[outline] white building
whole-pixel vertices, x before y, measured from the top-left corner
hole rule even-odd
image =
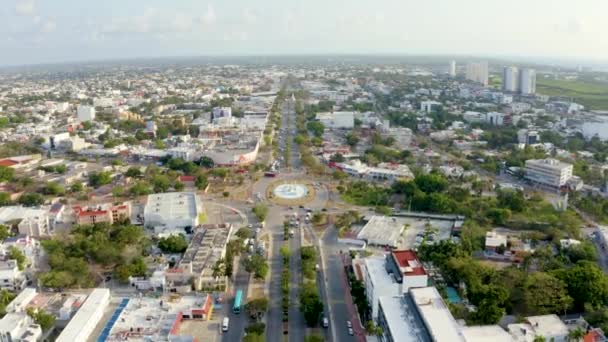
[[[507,66],[509,67],[504,67],[503,72],[503,90],[509,92],[515,93],[519,91],[519,69],[513,66]]]
[[[49,226],[49,216],[47,210],[23,207],[19,206],[0,207],[0,224],[6,224],[10,222],[20,221],[17,225],[20,234],[22,234],[36,237],[49,235],[51,232]]]
[[[540,136],[539,132],[535,130],[522,129],[518,131],[518,143],[523,144],[531,145],[536,144],[540,142]]]
[[[423,112],[428,113],[432,112],[433,108],[436,108],[442,105],[441,104],[440,102],[432,101],[422,101],[420,105],[420,110]]]
[[[5,289],[11,291],[21,291],[26,285],[26,279],[25,275],[23,271],[19,270],[16,260],[8,260],[4,261],[0,261],[0,289]]]
[[[196,193],[188,192],[173,192],[169,193],[162,193],[149,195],[144,210],[144,226],[162,230],[182,230],[188,227],[193,228],[199,225],[199,216],[202,206]]]
[[[90,121],[94,121],[95,119],[96,112],[94,107],[90,106],[83,105],[79,105],[77,111],[78,120],[81,122]]]
[[[557,315],[553,314],[551,315],[533,316],[527,317],[523,323],[509,324],[507,329],[511,335],[513,342],[533,342],[536,337],[542,336],[546,341],[561,342],[565,342],[569,341],[568,335],[569,331],[565,323],[559,319]]]
[[[494,342],[514,342],[510,334],[499,326],[497,325],[486,325],[484,326],[466,326],[462,328],[462,333],[466,341],[467,342],[485,342],[489,341]]]
[[[401,235],[405,228],[405,224],[403,220],[395,217],[381,216],[372,216],[363,228],[358,232],[357,239],[365,241],[367,244],[379,246],[388,246],[396,248]]]
[[[322,123],[326,128],[333,129],[350,129],[354,128],[354,112],[328,112],[324,113],[318,113],[315,118]]]
[[[214,121],[219,118],[232,118],[232,108],[230,107],[214,107],[212,111],[212,120],[214,120]]]
[[[0,342],[34,342],[39,341],[42,337],[42,330],[40,325],[34,323],[33,319],[22,311],[21,313],[7,313],[0,321]]]
[[[466,75],[466,79],[474,82],[482,84],[484,86],[488,85],[488,62],[479,62],[477,63],[469,63],[467,66]]]
[[[378,316],[378,301],[380,296],[398,296],[402,294],[400,286],[390,274],[386,272],[385,263],[386,263],[385,258],[377,257],[364,258],[365,269],[364,274],[364,281],[366,292],[367,300],[372,310],[372,317],[375,321]]]
[[[396,250],[387,255],[385,268],[400,285],[401,293],[407,293],[410,288],[424,287],[428,286],[428,275],[422,264],[413,250]]]
[[[110,290],[105,288],[95,288],[90,294],[76,313],[61,333],[56,340],[56,342],[63,342],[86,341],[89,339],[95,328],[102,318],[110,302]]]
[[[113,105],[113,99],[109,97],[103,97],[101,98],[97,98],[93,99],[93,106],[96,107],[112,107]]]
[[[527,160],[525,163],[525,178],[531,181],[556,188],[564,186],[573,175],[573,165],[559,161],[559,160],[547,158],[549,159]]]
[[[456,62],[457,61],[454,60],[450,61],[448,71],[449,76],[454,77],[456,76]]]
[[[522,95],[528,95],[535,94],[536,90],[536,73],[534,69],[525,68],[521,70],[520,75],[520,90]]]

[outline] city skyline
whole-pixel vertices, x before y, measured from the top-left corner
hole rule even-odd
[[[373,4],[355,0],[347,5],[316,1],[294,1],[286,4],[273,0],[264,1],[253,6],[243,1],[220,2],[216,1],[200,2],[184,1],[168,4],[161,1],[130,1],[126,3],[112,0],[101,3],[76,3],[66,0],[49,1],[35,0],[9,0],[0,11],[0,31],[3,36],[0,45],[3,53],[0,57],[0,66],[159,57],[261,55],[338,54],[470,55],[496,57],[519,57],[599,61],[608,61],[608,46],[601,34],[608,27],[594,14],[608,10],[608,3],[590,0],[573,8],[566,6],[565,0],[554,1],[542,0],[529,4],[519,0],[510,3],[506,8],[498,3],[483,3],[473,0],[464,0],[455,4],[438,0],[422,4],[411,1],[382,0]]]

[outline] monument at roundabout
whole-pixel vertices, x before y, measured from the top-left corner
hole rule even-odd
[[[273,182],[268,188],[267,193],[267,197],[273,201],[282,204],[295,205],[303,204],[313,199],[315,195],[314,188],[305,181],[296,181],[292,180],[290,181],[281,181]]]

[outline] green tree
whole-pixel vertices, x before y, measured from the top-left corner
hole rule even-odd
[[[36,324],[40,325],[41,328],[44,332],[54,327],[56,318],[53,314],[48,313],[42,309],[38,309],[34,310],[33,308],[27,308],[26,313],[32,318]]]
[[[574,301],[575,309],[582,311],[586,302],[595,307],[603,306],[608,304],[608,278],[600,268],[593,262],[585,261],[581,261],[572,267],[557,270],[552,273],[565,284],[568,294]]]
[[[0,241],[4,241],[7,238],[13,235],[12,232],[8,226],[0,224]]]
[[[106,171],[101,171],[103,172],[93,172],[89,174],[89,185],[96,188],[100,186],[110,184],[112,181],[112,177],[110,172]]]
[[[245,332],[248,334],[252,334],[263,335],[266,327],[264,323],[260,322],[256,322],[251,324],[245,328]]]
[[[74,193],[78,193],[83,191],[84,189],[84,187],[82,183],[80,182],[76,182],[70,186],[70,192]]]
[[[140,168],[136,167],[131,167],[125,172],[125,176],[133,178],[141,177],[142,174]]]
[[[24,206],[29,207],[39,206],[43,204],[44,204],[44,197],[41,195],[37,193],[23,193],[19,198],[18,202]]]
[[[305,337],[304,341],[307,342],[324,342],[324,340],[321,336],[317,335],[309,335]]]
[[[318,291],[314,283],[306,283],[302,285],[302,289],[300,292],[300,309],[304,315],[306,323],[310,328],[316,326],[324,310],[324,306],[319,296]]]
[[[123,196],[125,191],[124,187],[120,186],[116,186],[112,188],[112,196],[116,198],[121,197]]]
[[[12,204],[11,197],[10,193],[4,192],[0,192],[0,206],[8,206]]]
[[[152,191],[149,185],[149,184],[144,181],[138,181],[131,187],[129,191],[131,195],[136,196],[141,196],[150,194]]]
[[[208,181],[207,176],[203,174],[200,174],[196,176],[195,182],[195,186],[200,190],[205,189],[208,185]]]
[[[245,306],[245,308],[247,311],[250,317],[255,317],[256,319],[260,319],[268,309],[269,301],[270,300],[266,297],[262,297],[254,299],[253,299],[248,302]]]
[[[158,247],[165,253],[184,253],[188,246],[188,244],[183,234],[178,235],[172,235],[168,237],[159,239],[158,243]]]
[[[267,275],[269,267],[267,262],[264,257],[258,254],[255,254],[243,259],[243,265],[246,271],[254,274],[254,278],[259,279],[265,279]]]
[[[348,145],[352,148],[353,148],[359,143],[360,139],[358,135],[354,133],[350,132],[345,137],[347,145]]]
[[[9,249],[9,254],[8,252],[9,259],[14,260],[16,261],[18,266],[19,270],[24,270],[25,268],[27,259],[23,253],[19,249],[12,245]]]
[[[15,170],[12,168],[4,166],[0,166],[0,182],[9,182],[13,180],[14,178]]]
[[[555,313],[563,313],[572,306],[573,300],[568,294],[566,286],[563,281],[549,274],[542,272],[536,272],[529,275],[524,282],[523,286],[524,298],[527,308],[527,313],[533,315],[541,315]]]
[[[171,183],[168,177],[164,175],[155,175],[152,181],[154,192],[159,193],[168,191],[171,185]]]
[[[245,342],[265,342],[265,340],[264,336],[259,334],[253,333],[248,333],[247,335],[243,337],[242,341]]]
[[[267,206],[266,205],[262,203],[257,203],[252,210],[254,214],[258,219],[259,221],[263,221],[265,220],[269,210]]]
[[[55,182],[48,182],[42,189],[42,193],[46,195],[54,195],[52,196],[63,195],[65,192],[65,188],[61,185]]]

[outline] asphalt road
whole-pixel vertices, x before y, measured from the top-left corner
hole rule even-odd
[[[244,330],[248,323],[248,317],[242,306],[240,315],[232,312],[232,307],[234,303],[234,296],[237,290],[242,290],[245,297],[248,290],[250,275],[249,273],[245,271],[243,267],[237,266],[238,268],[235,278],[232,292],[230,298],[225,298],[223,311],[225,315],[221,318],[228,316],[230,320],[229,328],[228,332],[222,334],[222,341],[226,342],[237,341],[241,341],[244,334]],[[248,301],[244,296],[242,301],[243,305]]]

